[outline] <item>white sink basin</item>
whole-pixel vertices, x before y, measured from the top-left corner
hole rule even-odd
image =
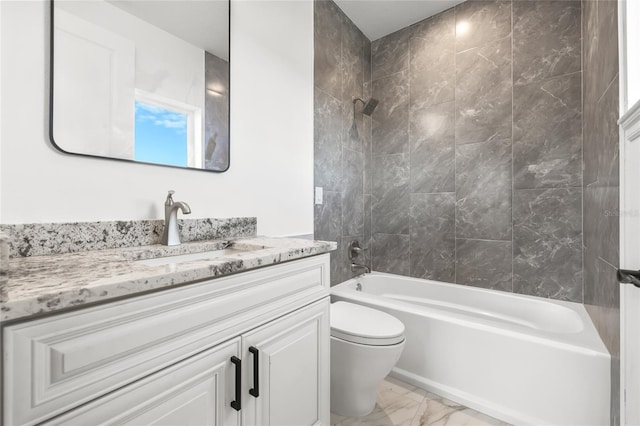
[[[244,250],[233,248],[227,248],[225,249],[180,255],[169,256],[139,260],[135,263],[151,266],[155,266],[179,263],[182,262],[198,260],[206,260],[219,258],[246,252],[249,250]]]

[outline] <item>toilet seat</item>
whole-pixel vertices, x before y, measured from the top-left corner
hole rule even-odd
[[[374,346],[384,346],[398,344],[404,340],[404,324],[398,319],[387,313],[363,306],[351,303],[339,301],[331,304],[330,313],[331,336],[353,343]]]

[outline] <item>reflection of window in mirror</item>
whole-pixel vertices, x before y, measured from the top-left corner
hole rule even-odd
[[[135,99],[135,154],[134,159],[138,161],[179,166],[202,167],[203,163],[202,154],[202,133],[194,129],[201,129],[202,112],[200,108],[136,89]]]
[[[135,102],[135,141],[134,148],[136,161],[173,165],[187,167],[187,115],[182,113],[151,105],[140,102]]]

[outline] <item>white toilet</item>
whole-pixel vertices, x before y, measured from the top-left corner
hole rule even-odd
[[[331,411],[341,416],[356,417],[367,415],[375,408],[377,387],[381,380],[389,373],[400,357],[405,343],[404,333],[405,327],[401,321],[387,313],[363,306],[343,301],[332,303],[330,313],[331,337]]]

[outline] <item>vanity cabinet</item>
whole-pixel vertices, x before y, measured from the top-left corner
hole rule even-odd
[[[234,393],[234,367],[230,362],[231,357],[238,357],[240,353],[240,338],[236,338],[156,373],[110,394],[44,423],[48,425],[75,425],[80,426],[110,424],[143,425],[241,425],[241,414],[230,407],[229,398]]]
[[[272,425],[296,425],[329,424],[329,255],[325,254],[216,279],[201,282],[8,326],[3,329],[4,380],[3,417],[5,425],[62,424]]]
[[[329,413],[329,340],[329,304],[322,302],[259,328],[242,336],[243,360],[249,360],[245,368],[245,388],[249,389],[246,402],[242,410],[243,424],[248,425],[294,426],[303,425],[328,424],[329,420],[325,415]]]

